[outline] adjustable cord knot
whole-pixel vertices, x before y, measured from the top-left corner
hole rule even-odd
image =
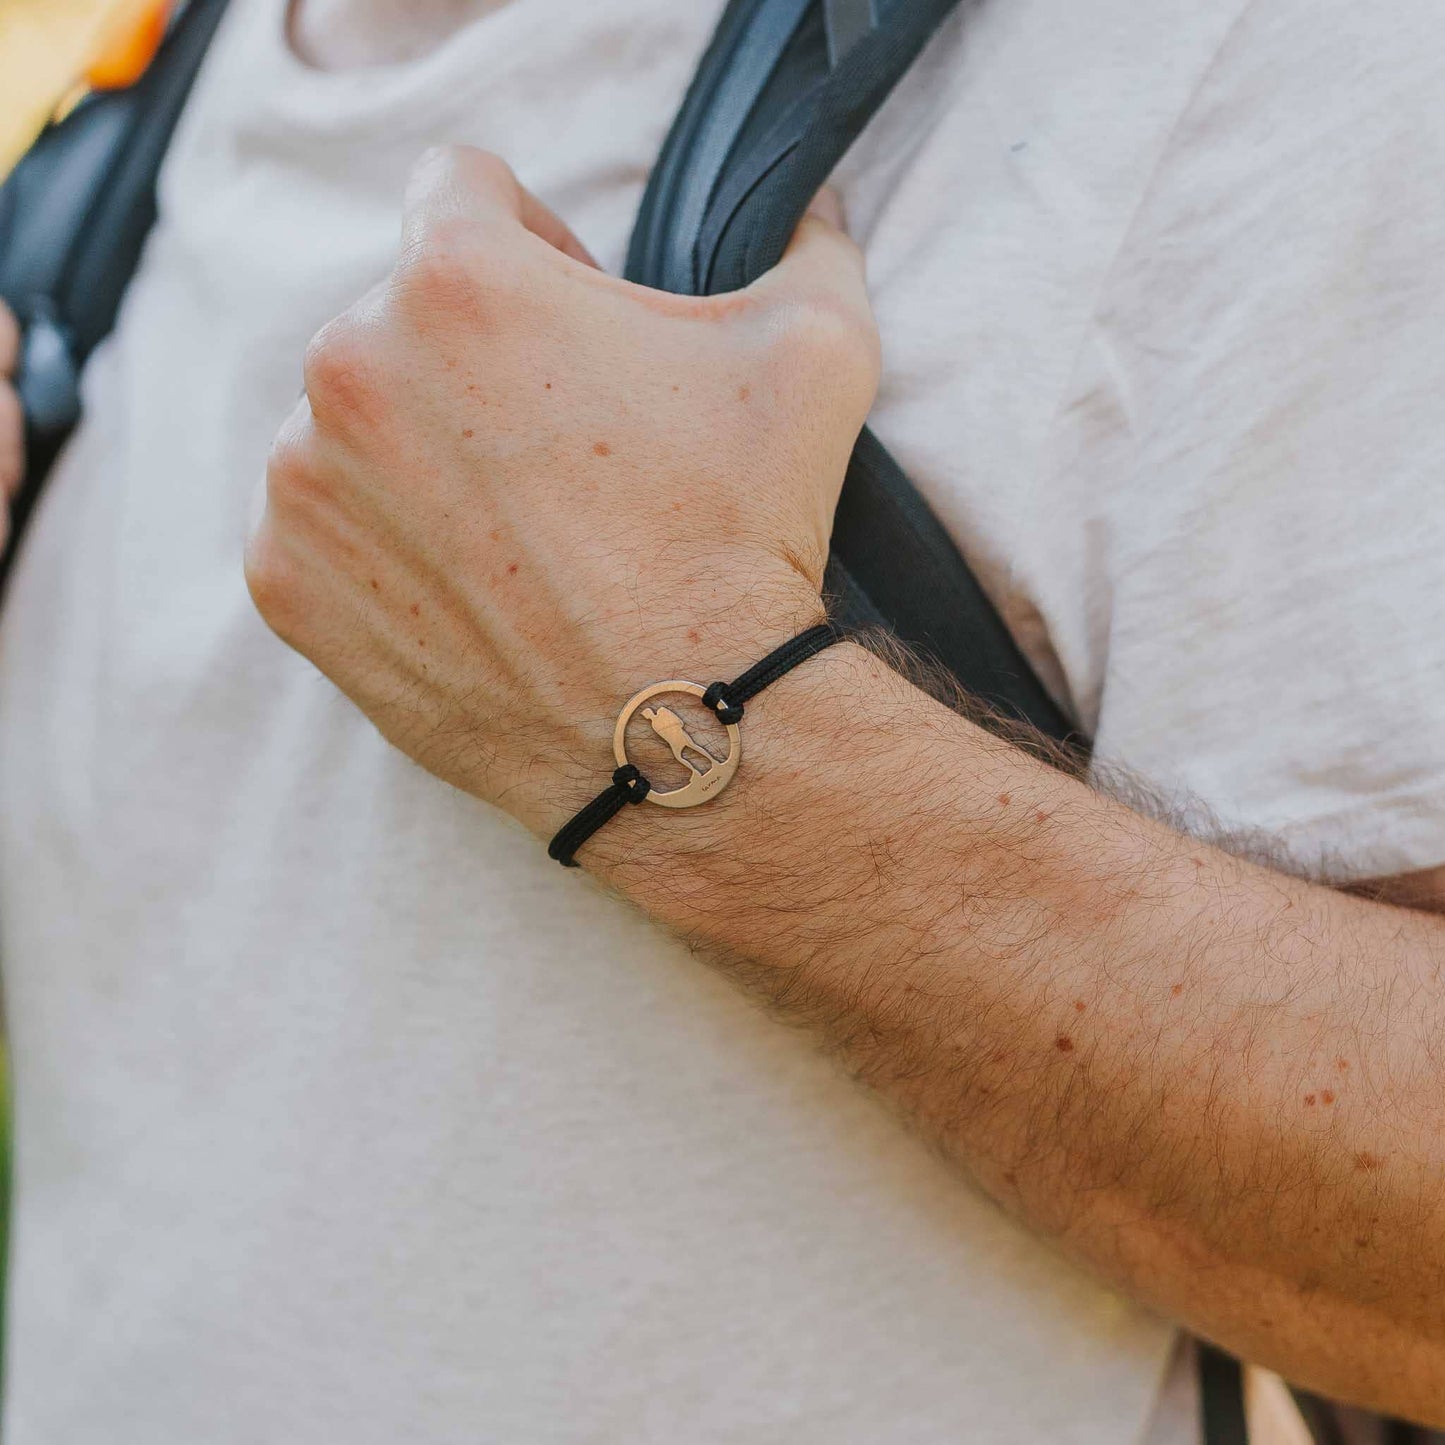
[[[651,790],[650,783],[634,764],[627,764],[616,769],[612,776],[613,787],[624,795],[626,801],[635,804],[643,802]]]
[[[576,850],[628,805],[649,800],[667,807],[690,807],[716,796],[731,778],[740,756],[737,733],[730,734],[731,747],[727,759],[719,759],[689,736],[682,719],[665,707],[642,710],[658,737],[669,744],[677,761],[688,769],[691,779],[686,787],[656,792],[634,764],[624,762],[626,725],[641,703],[658,694],[679,691],[699,699],[719,722],[732,730],[744,718],[744,703],[803,661],[840,640],[843,634],[830,623],[822,623],[796,636],[730,683],[716,682],[705,689],[691,682],[660,683],[637,694],[621,713],[614,740],[614,753],[622,764],[612,774],[610,784],[558,831],[548,847],[549,856],[566,867],[576,867]],[[697,766],[699,759],[708,761],[705,771]]]
[[[553,837],[548,850],[550,857],[567,867],[575,867],[575,851],[594,833],[628,804],[642,803],[652,790],[650,782],[633,764],[627,764],[616,769],[612,776],[611,785],[583,809]]]
[[[703,694],[702,702],[718,719],[724,726],[731,726],[740,723],[744,715],[744,709],[741,704],[734,706],[728,704],[725,697],[726,684],[722,682],[713,682]]]

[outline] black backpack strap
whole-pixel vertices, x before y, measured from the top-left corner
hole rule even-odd
[[[712,38],[650,179],[630,246],[626,275],[640,283],[684,294],[711,294],[743,287],[777,263],[812,197],[959,0],[731,0]],[[1041,684],[946,530],[877,437],[865,428],[851,459],[835,521],[828,577],[834,619],[849,628],[883,624],[902,641],[942,664],[964,689],[1005,715],[1019,718],[1083,757],[1089,743]],[[1206,1347],[1200,1364],[1205,1437],[1209,1445],[1247,1445],[1240,1366],[1228,1356]]]
[[[637,282],[685,294],[710,294],[744,287],[777,263],[810,200],[959,0],[731,0],[709,45],[649,182],[630,247],[626,275]],[[835,618],[851,628],[884,624],[902,641],[941,664],[969,692],[989,706],[1083,752],[1080,732],[1040,683],[945,529],[877,438],[865,429],[852,458],[835,522],[828,582]]]
[[[960,0],[731,0],[705,53],[649,182],[629,249],[628,278],[682,294],[711,294],[742,288],[777,263],[811,198]]]
[[[27,424],[27,478],[13,518],[17,531],[58,451],[79,420],[78,376],[95,346],[110,332],[156,215],[156,180],[180,114],[227,0],[191,0],[175,22],[152,66],[136,85],[124,91],[92,95],[64,120],[44,133],[0,188],[0,294],[19,318],[23,335],[18,385]]]
[[[1242,1368],[1239,1361],[1208,1344],[1202,1342],[1198,1346],[1202,1435],[1207,1445],[1249,1445],[1248,1425],[1245,1411]]]

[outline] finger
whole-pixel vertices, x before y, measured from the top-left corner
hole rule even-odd
[[[601,268],[588,250],[567,225],[554,211],[518,182],[507,167],[507,172],[516,188],[517,218],[525,229],[545,242],[554,249],[593,269]]]
[[[866,274],[863,253],[842,228],[842,206],[833,191],[821,191],[803,218],[779,264],[748,288],[756,295],[771,300],[829,300],[842,303],[845,309],[871,325],[871,309],[866,290]]]
[[[24,420],[19,396],[9,384],[0,381],[0,497],[13,498],[19,489],[24,477]]]
[[[594,269],[598,265],[574,233],[554,212],[523,187],[509,166],[496,155],[470,147],[456,146],[429,150],[414,166],[406,193],[403,245],[405,249],[421,246],[451,223],[472,224],[499,237],[526,230],[556,250]]]
[[[263,534],[269,523],[272,478],[278,467],[287,465],[308,443],[311,432],[311,407],[303,394],[286,418],[273,441],[266,468],[257,476],[251,492],[247,509],[244,542],[248,587],[252,587],[253,599],[259,601],[255,596],[252,574],[255,562],[263,550]]]
[[[17,320],[6,304],[0,300],[0,378],[13,378],[18,365],[21,336]]]
[[[279,427],[273,441],[267,469],[268,474],[281,466],[294,464],[297,459],[310,455],[317,435],[316,421],[310,398],[303,393]]]
[[[832,186],[824,186],[814,197],[807,209],[807,214],[814,215],[846,234],[847,228],[842,201],[838,192]]]

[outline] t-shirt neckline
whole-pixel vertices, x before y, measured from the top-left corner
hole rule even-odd
[[[424,54],[395,62],[332,71],[310,65],[295,52],[288,35],[291,0],[261,0],[258,10],[260,56],[275,82],[269,87],[268,108],[278,119],[312,133],[350,140],[383,131],[392,136],[426,131],[470,93],[479,92],[521,64],[532,62],[552,47],[569,42],[578,25],[585,25],[593,7],[584,0],[510,0],[469,21]]]

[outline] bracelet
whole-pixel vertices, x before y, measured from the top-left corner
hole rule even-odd
[[[844,636],[830,621],[801,632],[730,683],[715,682],[706,688],[681,679],[656,683],[635,694],[621,710],[614,732],[614,753],[618,764],[610,785],[557,832],[548,847],[549,856],[567,867],[575,867],[578,848],[627,805],[647,801],[668,808],[690,808],[714,799],[736,775],[741,759],[740,724],[746,702],[788,672]],[[659,792],[627,757],[626,730],[638,710],[691,775],[685,785]],[[730,746],[726,758],[719,758],[692,738],[681,718],[666,707],[642,707],[653,698],[677,693],[698,698],[725,728]]]

